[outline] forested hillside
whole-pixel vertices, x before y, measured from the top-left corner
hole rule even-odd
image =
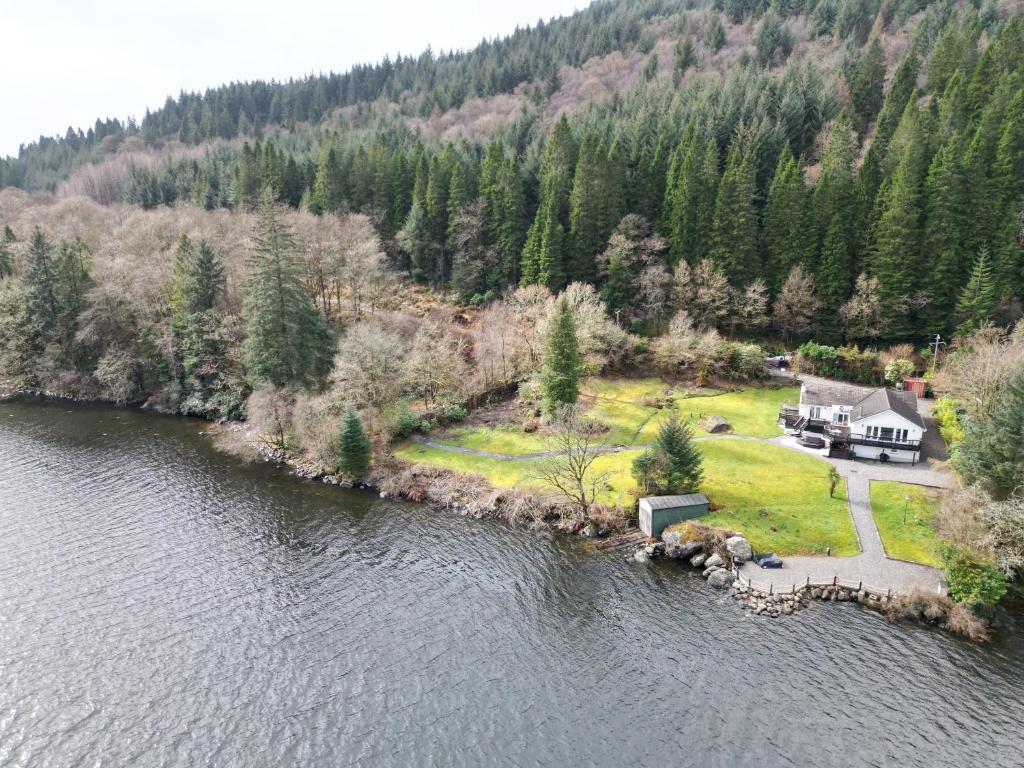
[[[776,3],[601,0],[572,17],[539,24],[465,53],[421,54],[298,82],[233,84],[173,99],[138,122],[108,120],[58,139],[42,139],[0,163],[0,200],[1,369],[5,378],[130,400],[158,394],[191,413],[238,414],[251,386],[322,383],[329,370],[324,329],[349,339],[368,308],[401,310],[406,320],[390,319],[397,340],[412,340],[436,296],[537,320],[546,297],[567,289],[615,328],[600,326],[603,342],[617,338],[614,358],[658,347],[650,340],[688,328],[758,339],[874,345],[1015,322],[1024,307],[1024,19],[1019,2],[815,0]],[[256,246],[268,239],[293,278],[289,302],[312,296],[323,328],[301,313],[292,318],[315,339],[300,370],[269,377],[247,354],[259,315]],[[474,392],[528,379],[537,355],[528,348],[524,362],[486,362]],[[427,350],[435,342],[469,360],[494,340],[423,330]],[[198,291],[198,304],[182,298],[188,284]]]
[[[784,330],[806,331],[790,321],[813,284],[817,337],[832,341],[918,338],[984,320],[1015,320],[1022,291],[1021,200],[1024,195],[1024,26],[1017,4],[844,0],[780,3],[729,2],[713,5],[650,0],[643,2],[599,2],[575,16],[523,30],[464,54],[422,54],[292,83],[234,84],[173,99],[138,123],[112,121],[28,146],[0,170],[3,183],[149,207],[187,203],[207,208],[251,209],[265,185],[285,204],[321,215],[352,211],[370,214],[396,266],[424,284],[452,287],[464,301],[488,299],[517,284],[541,283],[555,292],[574,280],[602,285],[609,306],[648,332],[664,325],[672,275],[681,265],[721,271],[733,288],[776,302]],[[668,243],[665,253],[604,254],[610,235],[626,213],[640,214]]]

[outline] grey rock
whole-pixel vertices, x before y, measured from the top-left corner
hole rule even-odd
[[[669,547],[675,546],[678,547],[681,542],[681,534],[678,532],[663,531],[662,536],[662,541]]]
[[[723,569],[714,571],[708,578],[708,584],[713,587],[721,589],[731,587],[736,578],[728,571]]]
[[[725,543],[727,549],[734,561],[740,563],[745,562],[751,559],[753,555],[752,547],[745,537],[741,536],[734,536],[727,539]]]
[[[690,564],[694,567],[702,567],[707,559],[707,556],[703,553],[699,553],[690,558]]]
[[[693,541],[689,541],[678,544],[672,544],[666,541],[666,557],[677,559],[687,559],[699,552],[702,548],[702,543]]]
[[[724,566],[724,562],[720,555],[715,553],[708,557],[704,564],[707,567],[720,567]]]
[[[649,555],[653,556],[655,553],[655,549],[654,545],[647,545],[644,549],[645,552]]]
[[[600,534],[599,528],[596,523],[592,521],[587,523],[582,532],[582,535],[587,538],[595,538]]]
[[[644,548],[640,548],[634,553],[633,558],[636,562],[644,563],[649,562],[651,558]]]

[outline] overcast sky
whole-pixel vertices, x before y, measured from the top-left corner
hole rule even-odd
[[[483,38],[506,34],[523,26],[586,6],[590,0],[291,0],[175,0],[167,4],[133,0],[0,0],[0,97],[4,106],[0,122],[0,155],[16,154],[19,146],[44,135],[63,134],[69,125],[86,128],[99,117],[141,116],[181,90],[199,90],[233,80],[280,79],[323,71],[344,71],[354,63],[374,62],[386,55],[418,53],[430,44],[435,51],[471,47]]]

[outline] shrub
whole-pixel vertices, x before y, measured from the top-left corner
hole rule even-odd
[[[947,596],[916,588],[909,593],[898,595],[883,606],[883,613],[889,621],[904,620],[915,620],[941,623],[949,631],[967,638],[975,642],[987,641],[989,635],[985,622],[976,615],[970,606],[956,602]]]
[[[994,563],[969,550],[948,543],[941,546],[941,551],[950,595],[955,601],[975,605],[992,605],[1000,600],[1008,588],[1006,576]]]
[[[936,399],[934,407],[934,414],[937,420],[942,437],[948,446],[952,448],[964,438],[964,431],[957,406],[954,400],[947,396]]]
[[[392,432],[393,436],[401,438],[407,437],[421,427],[422,419],[410,406],[408,402],[402,401],[398,405],[395,411]]]
[[[887,382],[896,383],[912,375],[914,371],[914,364],[910,360],[903,358],[895,358],[885,365],[885,378]]]
[[[797,351],[797,366],[800,371],[805,371],[817,375],[829,377],[837,377],[841,375],[841,369],[838,363],[838,352],[835,347],[820,344],[810,341],[801,345]]]
[[[458,403],[451,403],[443,405],[442,416],[446,423],[455,423],[463,421],[467,415],[467,410],[464,404]]]

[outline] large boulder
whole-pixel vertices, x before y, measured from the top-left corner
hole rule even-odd
[[[680,532],[675,531],[671,532],[667,531],[662,534],[662,538],[665,548],[665,556],[674,559],[688,559],[702,549],[702,544],[697,541],[682,541]]]
[[[636,562],[645,563],[651,561],[651,556],[646,550],[646,548],[640,548],[634,553],[633,558]]]
[[[707,568],[724,567],[724,561],[718,553],[713,553],[704,563],[705,567]]]
[[[702,567],[706,561],[707,557],[703,552],[697,554],[690,558],[690,562],[691,566],[696,567]]]
[[[721,589],[733,586],[735,578],[730,571],[722,569],[723,570],[717,570],[710,574],[708,578],[708,584],[713,587]]]
[[[753,553],[750,543],[742,536],[734,536],[727,539],[725,543],[727,549],[735,562],[742,563],[752,559]]]
[[[732,427],[724,417],[716,415],[708,415],[701,419],[698,423],[701,428],[711,434],[718,434],[732,432]]]

